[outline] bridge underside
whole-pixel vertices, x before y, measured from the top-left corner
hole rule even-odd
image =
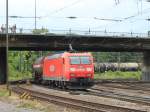
[[[139,38],[121,37],[112,37],[106,36],[108,37],[100,36],[91,36],[73,35],[26,35],[14,34],[10,34],[9,37],[9,48],[12,50],[44,50],[53,51],[62,50],[66,50],[69,48],[69,44],[72,44],[72,46],[75,50],[80,51],[132,51],[137,52],[150,51],[150,38]],[[0,37],[0,47],[5,47],[5,34],[1,34]]]
[[[144,54],[144,60],[145,69],[143,69],[143,74],[145,74],[145,77],[144,75],[143,80],[147,80],[146,79],[150,80],[150,78],[145,78],[150,76],[149,68],[150,69],[149,64],[145,64],[146,61],[150,61],[150,54],[149,56],[150,50],[150,38],[140,38],[136,37],[132,38],[128,37],[122,37],[96,36],[92,36],[72,35],[40,35],[22,34],[9,34],[9,50],[25,50],[44,51],[56,51],[69,50],[69,44],[71,44],[73,48],[74,49],[78,51],[107,51],[111,52],[115,51],[124,52],[122,51],[133,52],[147,52],[145,53]],[[0,83],[5,83],[6,81],[6,55],[5,48],[4,48],[6,45],[6,35],[4,34],[0,34],[0,79]]]

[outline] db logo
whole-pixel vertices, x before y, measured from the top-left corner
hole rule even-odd
[[[49,69],[50,69],[51,72],[54,72],[55,70],[55,66],[53,65],[51,65]]]

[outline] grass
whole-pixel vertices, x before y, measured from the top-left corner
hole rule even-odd
[[[127,72],[115,71],[117,72],[107,71],[109,72],[101,73],[95,73],[95,74],[94,78],[97,79],[132,79],[130,78],[140,80],[141,78],[141,71],[133,72]]]
[[[0,97],[7,97],[8,95],[8,91],[6,90],[2,90],[4,91],[0,91]]]
[[[21,104],[16,107],[21,108],[25,108],[37,110],[44,111],[45,109],[45,108],[39,101],[35,100],[22,100],[22,102],[20,103]]]
[[[36,111],[37,109],[37,111],[46,112],[59,112],[57,111],[64,112],[79,112],[75,110],[73,110],[70,108],[68,108],[56,105],[51,103],[39,101],[37,100],[22,100],[21,103],[16,107],[20,108],[24,108],[31,109]]]
[[[5,88],[7,87],[1,86],[0,87],[0,97],[7,97],[9,95],[9,91]]]

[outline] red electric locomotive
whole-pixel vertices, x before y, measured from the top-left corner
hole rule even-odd
[[[93,58],[91,54],[89,53],[76,53],[64,52],[62,53],[61,53],[50,55],[37,59],[33,65],[33,77],[36,82],[40,82],[42,81],[47,82],[51,85],[61,87],[72,88],[81,89],[85,89],[93,85],[94,69]]]

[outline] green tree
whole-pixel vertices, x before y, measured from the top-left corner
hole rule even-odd
[[[32,33],[35,34],[39,34],[48,33],[49,31],[49,30],[45,28],[40,28],[42,29],[36,29],[32,30]]]

